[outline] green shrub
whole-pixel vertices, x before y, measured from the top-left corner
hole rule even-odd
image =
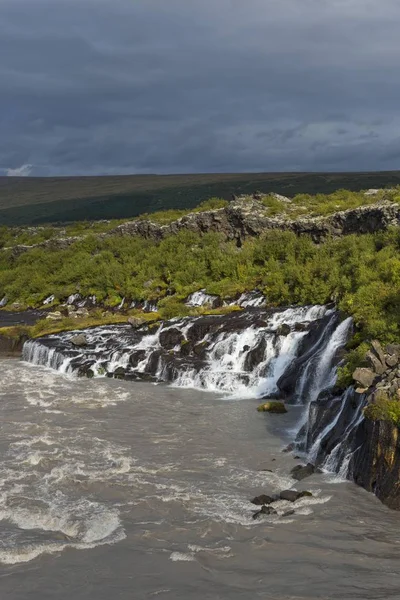
[[[399,400],[395,399],[391,399],[388,397],[386,398],[380,398],[377,402],[369,404],[364,410],[364,416],[369,420],[375,421],[379,420],[390,421],[400,427],[400,404]]]

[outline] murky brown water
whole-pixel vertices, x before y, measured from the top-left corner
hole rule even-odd
[[[247,599],[400,599],[400,515],[385,508],[375,498],[350,483],[340,483],[327,476],[317,475],[298,485],[298,489],[310,489],[315,497],[297,502],[295,515],[253,521],[249,498],[260,492],[276,492],[296,484],[288,475],[296,460],[280,451],[287,441],[284,432],[300,417],[295,408],[286,416],[265,416],[257,413],[255,400],[227,401],[215,395],[148,384],[134,384],[105,379],[75,380],[45,369],[10,360],[0,362],[1,437],[0,442],[0,597],[9,600],[92,600],[161,598],[166,600]],[[279,508],[282,516],[289,506],[282,502]]]

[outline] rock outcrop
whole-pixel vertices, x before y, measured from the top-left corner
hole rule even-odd
[[[387,201],[338,212],[327,216],[313,217],[304,217],[293,219],[286,215],[271,217],[262,202],[262,197],[256,194],[252,197],[239,197],[231,201],[227,207],[208,211],[190,213],[168,224],[161,225],[152,221],[151,217],[147,220],[138,219],[124,223],[105,233],[97,234],[97,238],[104,239],[111,235],[132,236],[140,236],[144,238],[159,241],[168,236],[176,234],[184,229],[201,235],[210,232],[219,232],[228,240],[235,240],[239,246],[245,238],[260,235],[270,230],[291,231],[298,235],[309,234],[317,244],[329,237],[338,237],[350,234],[365,234],[385,230],[391,226],[400,226],[400,205]],[[32,246],[20,245],[12,248],[13,255],[17,256],[35,247],[54,249],[65,249],[83,237],[55,238]],[[288,203],[288,199],[279,201]]]

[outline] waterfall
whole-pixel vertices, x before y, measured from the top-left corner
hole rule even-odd
[[[301,359],[306,373],[310,362],[314,363],[317,350],[319,360],[314,376],[315,384],[321,387],[320,381],[327,381],[327,371],[331,365],[333,355],[338,346],[343,343],[348,320],[338,325],[338,315],[332,308],[324,306],[312,306],[268,310],[253,308],[226,315],[177,318],[153,328],[146,326],[136,330],[127,325],[99,327],[83,331],[88,344],[76,348],[72,341],[77,332],[62,333],[26,343],[23,352],[24,360],[66,372],[94,376],[115,376],[128,378],[150,378],[171,383],[176,386],[222,393],[239,398],[283,396],[278,381]],[[314,397],[302,398],[305,403]],[[309,351],[316,345],[315,338],[318,343],[315,351]]]

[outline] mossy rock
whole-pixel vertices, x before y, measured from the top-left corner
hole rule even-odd
[[[287,413],[287,410],[285,406],[282,402],[276,401],[268,401],[258,406],[257,410],[260,412],[266,412],[278,414],[282,414]]]

